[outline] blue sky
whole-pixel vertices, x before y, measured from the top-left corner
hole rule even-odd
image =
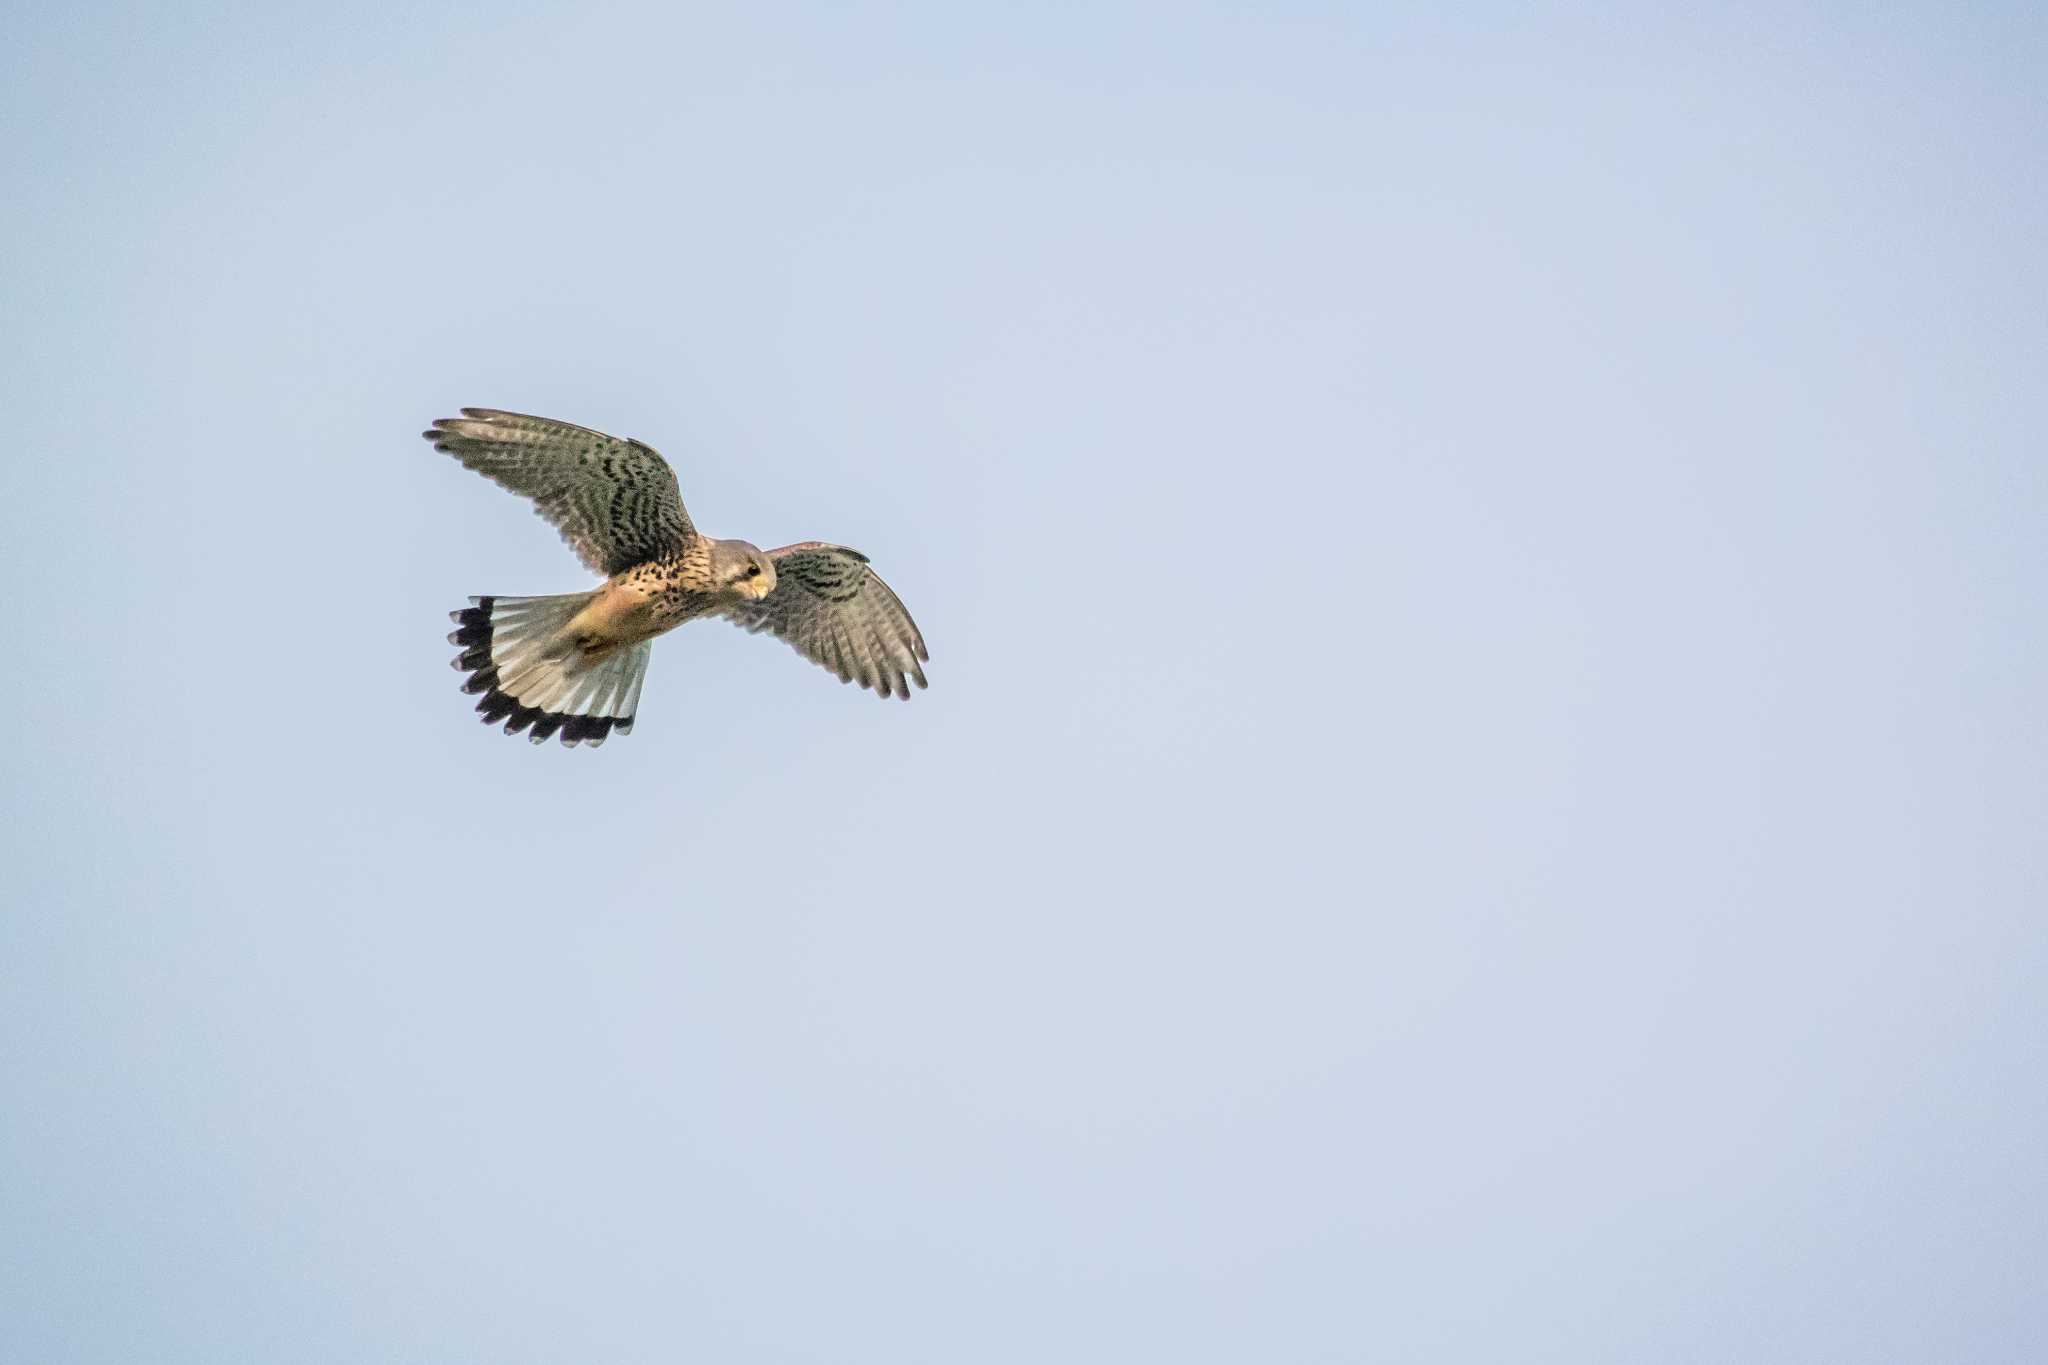
[[[2042,551],[2048,25],[2029,8],[1381,8],[1283,5],[1018,12],[961,6],[72,8],[20,12],[1,51],[6,529],[18,715],[0,838],[11,889],[0,938],[0,1321],[14,1358],[54,1361],[2034,1360],[2048,1345],[2038,1280],[2048,1249]],[[930,640],[932,690],[885,707],[767,642],[712,622],[658,642],[636,731],[594,752],[532,747],[477,726],[447,666],[446,612],[471,594],[571,591],[590,581],[544,524],[415,435],[465,403],[545,413],[650,441],[670,458],[699,527],[768,545],[819,537],[869,552]]]

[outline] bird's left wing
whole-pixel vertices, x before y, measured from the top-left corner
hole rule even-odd
[[[921,688],[928,685],[920,664],[930,658],[921,634],[896,594],[869,568],[866,555],[847,548],[812,541],[767,551],[776,569],[776,588],[762,599],[723,608],[724,615],[751,632],[770,631],[844,681],[855,681],[885,697],[909,698],[909,680]]]
[[[439,419],[422,435],[437,447],[510,491],[529,498],[589,568],[607,575],[682,549],[695,534],[683,504],[673,470],[654,449],[636,440],[618,438],[565,422],[490,409],[464,407],[462,417]]]

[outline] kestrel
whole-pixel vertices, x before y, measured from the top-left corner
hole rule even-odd
[[[531,501],[589,568],[607,576],[594,590],[552,596],[471,598],[473,606],[451,613],[464,692],[483,695],[476,709],[488,725],[503,720],[508,735],[529,729],[536,744],[560,733],[565,745],[600,744],[611,732],[631,732],[654,637],[696,618],[719,615],[753,632],[772,631],[813,662],[884,697],[909,698],[909,680],[928,686],[919,662],[930,659],[921,634],[898,598],[855,549],[809,541],[763,552],[748,541],[712,539],[696,532],[684,507],[674,471],[651,446],[558,421],[484,408],[463,408],[463,417],[438,419],[423,436],[466,466]]]

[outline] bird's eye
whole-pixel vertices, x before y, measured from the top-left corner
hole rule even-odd
[[[758,565],[750,565],[745,573],[748,578],[754,578],[760,576],[761,570]]]

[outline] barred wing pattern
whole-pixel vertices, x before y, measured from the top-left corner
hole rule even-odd
[[[930,660],[923,638],[897,596],[869,567],[866,555],[844,547],[808,542],[767,551],[776,568],[776,588],[763,599],[725,608],[727,617],[751,632],[771,631],[843,681],[856,682],[883,697],[909,698],[909,680],[922,689],[928,685],[919,662]]]
[[[528,497],[588,567],[607,576],[681,549],[695,534],[681,499],[674,472],[656,451],[639,441],[617,438],[565,422],[484,408],[462,408],[463,417],[438,419],[424,438],[513,493]]]

